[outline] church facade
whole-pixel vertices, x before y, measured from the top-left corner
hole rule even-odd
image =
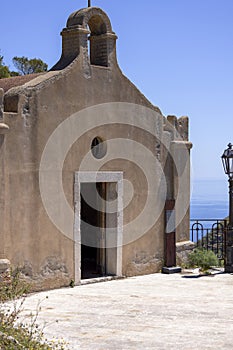
[[[30,280],[35,290],[55,288],[69,285],[72,280],[77,285],[84,279],[108,276],[130,276],[159,272],[163,266],[174,266],[176,262],[176,247],[184,251],[189,241],[190,154],[191,144],[188,139],[188,117],[163,116],[159,108],[151,104],[143,95],[122,73],[117,63],[116,48],[117,37],[113,30],[108,16],[100,8],[90,7],[71,14],[62,33],[62,53],[60,59],[49,72],[0,80],[0,161],[1,165],[0,184],[0,259],[8,259],[14,268],[18,267],[26,278]]]

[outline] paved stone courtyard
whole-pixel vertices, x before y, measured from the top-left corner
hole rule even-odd
[[[214,276],[195,278],[194,274],[186,277],[180,274],[170,275],[155,274],[145,276],[111,281],[102,283],[84,285],[73,288],[63,289],[39,293],[29,296],[26,300],[24,307],[26,315],[35,310],[39,301],[41,301],[41,310],[39,314],[39,321],[42,325],[46,321],[45,334],[48,338],[63,338],[69,342],[68,349],[87,349],[96,350],[157,349],[161,350],[166,349],[188,350],[195,349],[233,349],[233,276],[229,274],[219,274]]]

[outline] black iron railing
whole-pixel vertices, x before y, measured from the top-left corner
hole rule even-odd
[[[197,247],[201,247],[208,250],[212,250],[216,255],[220,259],[225,259],[226,243],[226,234],[228,225],[227,220],[223,219],[192,219],[191,222],[190,235],[190,239],[195,243]]]

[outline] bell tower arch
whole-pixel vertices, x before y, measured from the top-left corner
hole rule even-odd
[[[109,18],[105,12],[99,8],[93,7],[89,7],[75,12],[70,15],[67,21],[66,28],[63,29],[61,33],[62,37],[62,54],[60,60],[51,70],[62,70],[77,58],[82,59],[87,64],[105,67],[110,67],[117,64],[116,53],[116,43],[117,37],[112,28]]]

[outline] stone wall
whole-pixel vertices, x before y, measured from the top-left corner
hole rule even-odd
[[[176,245],[176,251],[177,265],[184,266],[188,263],[188,257],[191,252],[192,252],[195,247],[195,245],[193,242],[189,241],[186,241],[182,242],[178,242]]]

